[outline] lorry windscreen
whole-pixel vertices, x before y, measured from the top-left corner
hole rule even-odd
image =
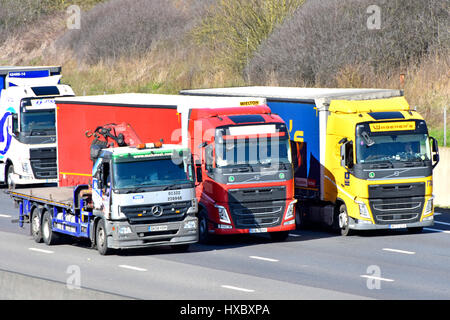
[[[429,161],[431,158],[430,145],[428,135],[423,133],[385,133],[381,135],[372,135],[368,136],[367,132],[357,134],[356,140],[356,163],[393,162]]]
[[[186,184],[191,185],[193,182],[193,173],[190,165],[186,165],[184,162],[178,163],[169,158],[170,159],[157,159],[133,161],[116,162],[113,166],[113,175],[114,179],[113,183],[115,189],[133,188],[148,187],[168,187]]]
[[[223,140],[223,142],[216,142],[216,165],[218,168],[238,165],[272,165],[286,163],[290,163],[289,151],[290,149],[289,139],[286,137],[281,138],[277,137],[272,138],[261,138],[239,139],[231,139]]]
[[[55,109],[44,109],[42,110],[29,110],[25,112],[21,112],[20,125],[21,132],[26,133],[31,136],[36,135],[51,134],[55,134]]]

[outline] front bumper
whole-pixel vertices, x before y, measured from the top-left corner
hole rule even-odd
[[[108,248],[118,249],[125,248],[134,248],[166,245],[189,244],[198,242],[198,222],[196,217],[187,216],[183,221],[151,224],[136,224],[132,225],[125,221],[107,221],[106,227],[108,238]],[[122,234],[118,232],[124,227],[129,227],[132,233]],[[186,224],[190,224],[191,228],[185,228]],[[158,230],[152,232],[152,228]]]
[[[360,220],[349,217],[349,228],[353,230],[382,230],[393,229],[412,228],[416,228],[433,226],[434,222],[434,219],[432,215],[429,220],[417,222],[410,223],[382,224],[377,224],[369,223],[365,220]]]
[[[210,234],[222,235],[243,234],[247,234],[272,232],[291,231],[296,229],[295,219],[291,219],[285,222],[281,225],[273,227],[259,227],[243,229],[234,228],[230,225],[214,224],[214,227],[209,229]]]

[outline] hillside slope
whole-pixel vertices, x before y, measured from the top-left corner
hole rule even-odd
[[[351,12],[362,22],[367,20],[366,3],[377,3],[384,9],[382,0],[358,1],[364,7],[343,11],[344,3],[354,5],[355,0],[338,1],[334,0],[320,1],[322,8],[311,10],[320,2],[313,0],[266,0],[77,0],[83,9],[80,30],[68,30],[66,24],[71,15],[65,11],[70,1],[41,0],[45,2],[61,4],[16,27],[15,32],[8,32],[0,48],[0,64],[5,65],[29,65],[50,64],[63,66],[63,81],[72,85],[77,95],[130,92],[176,93],[181,89],[249,85],[253,84],[272,85],[403,88],[410,103],[418,108],[433,128],[433,133],[439,136],[442,129],[442,107],[450,101],[450,58],[448,28],[440,26],[439,45],[412,55],[404,61],[397,55],[392,64],[384,57],[378,58],[377,50],[357,52],[355,44],[345,46],[347,37],[364,33],[346,19]],[[417,13],[410,18],[404,10],[423,12],[427,7],[413,8],[420,0],[408,0],[410,7],[396,7],[403,16],[388,28],[417,28],[410,32],[409,41],[416,41],[432,22],[423,13],[419,25],[413,20],[419,21]],[[435,18],[449,22],[448,1],[433,0],[427,4],[443,7],[429,7]],[[391,46],[397,44],[398,33],[382,39],[382,45]],[[333,32],[346,30],[336,25],[346,22],[348,36],[331,37]],[[383,68],[374,68],[374,61],[386,62]],[[313,70],[317,76],[305,75],[304,70]],[[352,56],[342,51],[342,47],[352,50]],[[2,5],[17,3],[12,0],[5,0]],[[405,74],[405,83],[399,81],[400,74]],[[303,41],[299,42],[293,35],[301,36]],[[336,67],[325,66],[332,61]],[[332,10],[333,18],[328,14],[326,10]],[[4,19],[0,14],[0,28]],[[388,35],[390,30],[380,30]],[[322,26],[313,25],[317,20]],[[322,12],[322,17],[317,17],[318,12]]]

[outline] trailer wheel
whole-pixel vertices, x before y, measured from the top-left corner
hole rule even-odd
[[[41,217],[39,208],[36,207],[32,210],[31,215],[30,232],[33,238],[36,243],[41,243],[43,238],[42,237],[41,221]]]
[[[59,239],[59,235],[57,233],[53,232],[52,219],[50,212],[46,210],[44,213],[42,221],[42,237],[44,241],[47,245],[53,245],[57,243]]]
[[[352,234],[352,231],[349,226],[349,218],[347,209],[345,204],[342,204],[339,206],[337,220],[338,218],[340,232],[342,236],[348,236]]]
[[[102,255],[106,255],[110,254],[112,250],[111,249],[107,247],[107,236],[105,224],[103,219],[102,219],[97,223],[96,230],[96,244],[98,252]]]

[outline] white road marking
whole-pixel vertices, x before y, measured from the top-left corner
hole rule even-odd
[[[126,269],[128,269],[136,271],[143,272],[147,271],[147,269],[142,268],[133,266],[125,265],[119,265],[119,267]]]
[[[382,281],[390,282],[394,282],[394,280],[392,279],[383,278],[374,276],[366,275],[362,275],[359,277],[366,278]]]
[[[5,218],[10,218],[13,216],[2,214],[0,214],[0,217]]]
[[[289,236],[295,237],[299,237],[302,235],[294,234],[290,233]]]
[[[260,260],[272,262],[279,262],[279,260],[275,259],[262,257],[258,256],[249,256],[250,258]]]
[[[53,251],[43,249],[33,248],[29,248],[30,251],[34,251],[37,252],[51,254],[55,252]]]
[[[402,250],[389,248],[384,248],[381,250],[388,251],[398,253],[406,254],[411,255],[415,254],[415,252]]]
[[[433,214],[436,216],[442,215],[442,213],[436,212]]]
[[[227,285],[222,285],[221,287],[228,289],[240,291],[245,292],[252,293],[250,292],[255,292],[255,290],[242,288],[238,287],[231,286]]]
[[[433,228],[424,228],[424,230],[426,230],[436,232],[440,232],[450,234],[450,230],[435,229]]]
[[[435,219],[434,223],[437,224],[445,225],[450,226],[450,223],[443,222],[437,221]]]

